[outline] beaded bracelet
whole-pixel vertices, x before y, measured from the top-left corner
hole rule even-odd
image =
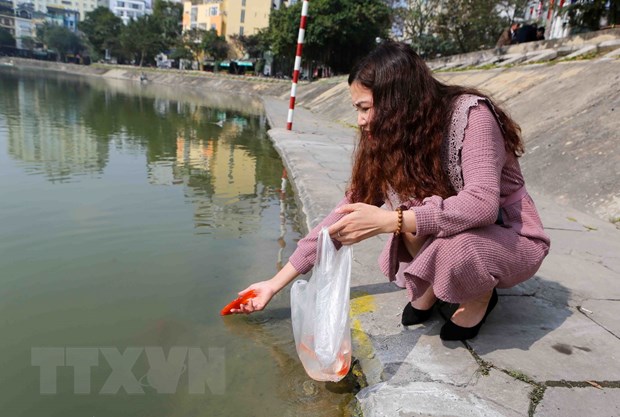
[[[402,227],[403,218],[403,214],[401,206],[396,209],[396,211],[398,215],[397,224],[397,228],[393,235],[397,236],[400,235]]]

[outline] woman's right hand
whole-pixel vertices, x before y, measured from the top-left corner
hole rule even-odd
[[[253,284],[240,292],[238,296],[242,296],[253,289],[257,295],[253,298],[249,299],[245,304],[241,304],[239,309],[231,309],[231,313],[236,314],[249,314],[254,312],[263,310],[273,297],[277,291],[273,286],[273,284],[269,281],[262,281]]]

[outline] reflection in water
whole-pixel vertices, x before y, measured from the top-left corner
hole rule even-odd
[[[287,292],[275,296],[268,311],[249,317],[219,317],[219,309],[238,291],[256,280],[273,275],[286,261],[300,235],[295,202],[281,162],[266,135],[266,118],[249,103],[250,114],[239,111],[247,102],[209,94],[208,102],[226,104],[204,108],[197,99],[175,99],[186,94],[180,90],[158,96],[157,89],[81,79],[0,71],[0,210],[5,221],[0,222],[0,318],[0,370],[0,411],[8,416],[56,415],[65,417],[89,415],[210,416],[245,415],[268,416],[337,416],[350,395],[330,392],[324,384],[310,382],[297,358],[290,326]],[[91,370],[91,395],[74,395],[72,369],[58,367],[58,395],[39,395],[39,369],[30,365],[30,348],[52,346],[129,348],[158,347],[166,354],[174,347],[219,349],[225,353],[224,394],[189,395],[187,367],[182,373],[175,394],[158,395],[147,375],[146,355],[142,354],[133,370],[145,394],[136,396],[123,393],[109,396],[98,394],[111,372],[103,357]]]
[[[13,108],[14,113],[7,119],[8,131],[8,153],[15,158],[28,163],[28,169],[33,173],[42,173],[52,181],[68,181],[72,175],[89,174],[100,174],[105,165],[108,155],[107,146],[89,135],[86,126],[77,122],[79,117],[75,103],[68,102],[66,106],[46,105],[53,98],[55,91],[51,90],[44,84],[37,83],[37,88],[27,88],[24,82],[19,80],[16,88],[8,88],[8,85],[1,85],[3,108]],[[71,96],[73,88],[69,87],[68,92]]]
[[[149,183],[156,185],[171,185],[183,187],[185,196],[194,205],[194,220],[197,233],[208,233],[217,225],[237,235],[257,229],[264,206],[261,202],[277,188],[273,175],[279,168],[256,157],[265,151],[275,157],[266,137],[266,119],[264,114],[251,118],[237,112],[204,107],[194,103],[160,98],[152,99],[139,96],[129,96],[116,92],[92,90],[90,85],[61,78],[52,83],[26,77],[17,80],[17,88],[9,88],[8,84],[15,79],[0,79],[3,103],[14,110],[7,119],[9,141],[8,152],[11,157],[22,162],[25,170],[32,174],[43,174],[50,182],[71,182],[81,175],[101,176],[109,161],[111,149],[136,155],[145,152]],[[36,115],[32,123],[30,115]]]

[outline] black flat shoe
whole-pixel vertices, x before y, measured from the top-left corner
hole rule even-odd
[[[421,323],[427,321],[431,317],[433,309],[436,303],[427,310],[423,310],[417,309],[412,306],[410,302],[408,302],[403,311],[402,316],[401,323],[405,326],[413,325]]]
[[[493,289],[493,292],[486,310],[485,314],[480,322],[476,325],[472,327],[462,327],[457,325],[450,320],[447,321],[442,327],[440,333],[440,338],[447,341],[466,340],[474,338],[479,332],[487,317],[497,304],[498,300],[497,290]]]

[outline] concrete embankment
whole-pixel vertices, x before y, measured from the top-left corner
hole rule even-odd
[[[438,78],[445,82],[472,86],[490,94],[509,111],[522,127],[526,148],[526,156],[521,161],[528,182],[561,203],[587,212],[607,221],[618,221],[620,217],[620,128],[620,59],[596,59],[479,70],[437,73]],[[246,77],[190,71],[141,69],[133,67],[95,65],[88,67],[76,65],[1,57],[0,64],[5,65],[10,61],[15,67],[53,71],[65,74],[99,77],[111,88],[127,90],[127,84],[121,81],[132,81],[133,88],[149,95],[149,85],[163,86],[152,90],[152,94],[163,95],[172,99],[191,99],[206,105],[244,111],[254,114],[262,112],[260,97],[269,96],[287,100],[290,90],[290,81],[260,77]],[[301,83],[298,88],[297,106],[305,108],[322,117],[350,127],[355,126],[355,113],[351,106],[345,77],[336,77],[309,83]],[[148,83],[140,83],[141,74],[146,74]],[[214,91],[228,94],[209,94]]]
[[[521,161],[527,182],[562,204],[580,209],[607,221],[620,221],[620,115],[620,60],[600,59],[598,60],[572,61],[554,64],[541,64],[483,70],[438,73],[436,77],[447,83],[471,86],[489,94],[512,115],[521,126],[527,152]],[[300,89],[299,103],[319,115],[352,126],[356,120],[346,89],[346,81],[342,81],[331,88],[321,91],[318,87]]]
[[[210,107],[238,111],[251,114],[264,114],[262,102],[260,96],[264,95],[275,96],[285,96],[290,89],[290,82],[285,80],[256,77],[248,77],[192,71],[164,70],[126,66],[100,65],[99,64],[88,66],[6,57],[0,57],[0,68],[7,70],[40,71],[53,72],[59,77],[89,77],[94,88],[100,87],[113,92],[126,93],[173,100],[183,100]]]

